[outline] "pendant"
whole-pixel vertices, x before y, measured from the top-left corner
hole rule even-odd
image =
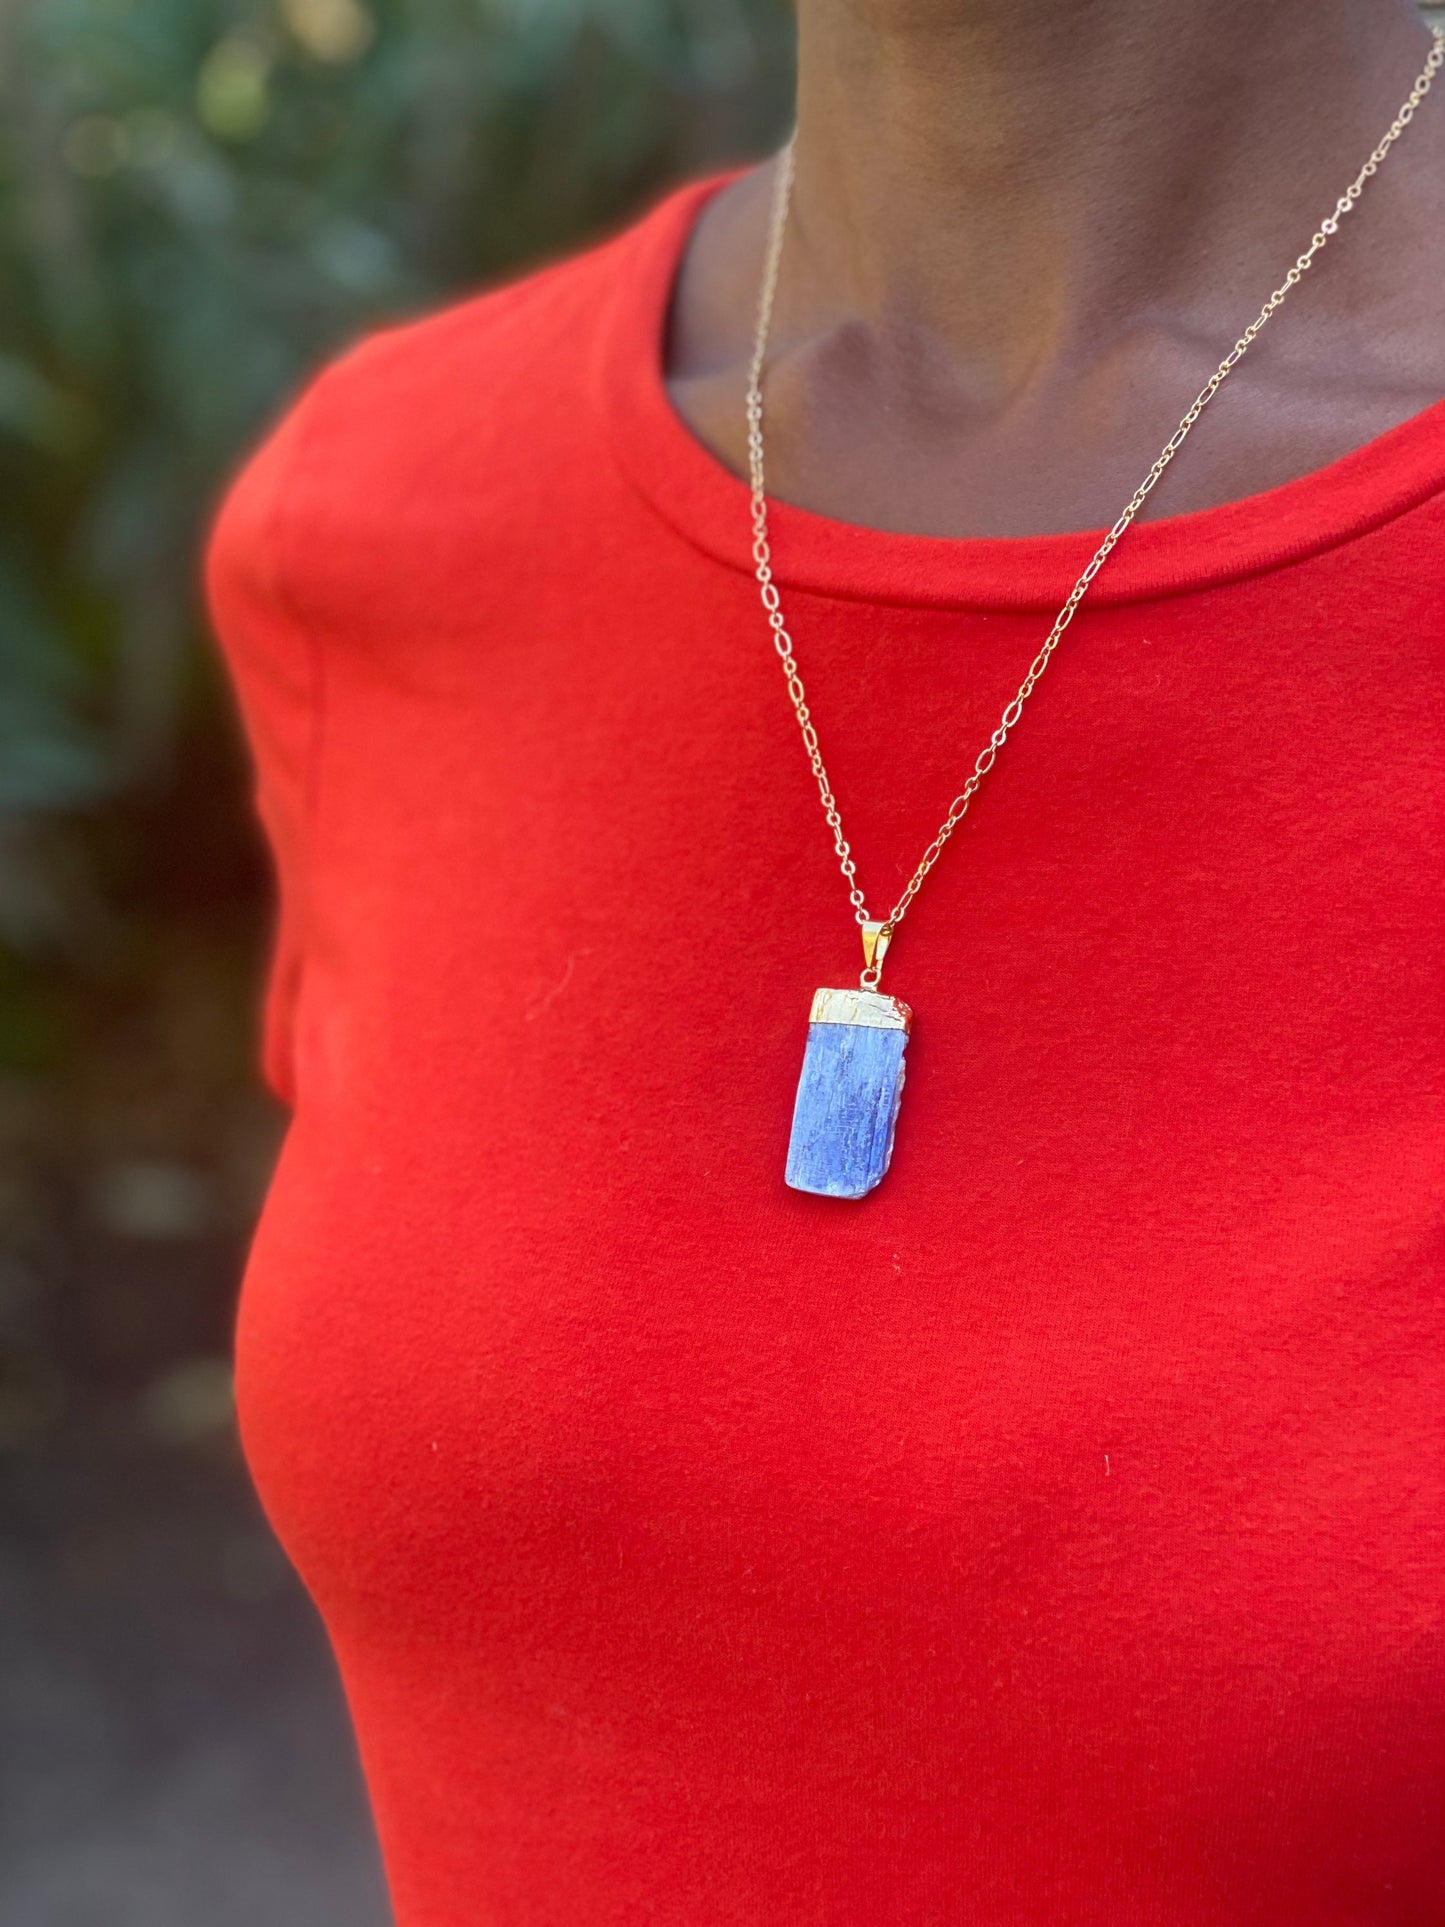
[[[796,1099],[785,1175],[788,1186],[810,1193],[841,1198],[860,1198],[877,1186],[888,1169],[904,1079],[904,1055],[913,1018],[908,1005],[875,989],[818,989],[812,1003],[807,1044]]]

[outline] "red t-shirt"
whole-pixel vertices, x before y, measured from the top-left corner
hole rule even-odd
[[[670,281],[702,192],[695,187],[585,258],[366,343],[318,381],[251,465],[224,510],[210,557],[213,604],[253,741],[283,895],[267,1061],[295,1115],[249,1268],[238,1334],[243,1437],[266,1506],[324,1614],[346,1680],[401,1927],[1088,1927],[1418,1926],[1445,1920],[1439,1648],[1445,865],[1445,405],[1295,484],[1128,534],[893,949],[884,984],[916,1013],[893,1170],[861,1203],[797,1194],[782,1181],[792,1101],[814,987],[856,982],[860,946],[752,579],[746,488],[693,439],[668,404],[659,353]],[[779,505],[773,543],[804,674],[869,898],[886,904],[913,866],[1097,537],[953,541],[870,532]]]

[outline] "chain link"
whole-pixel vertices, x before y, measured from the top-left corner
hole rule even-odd
[[[1426,64],[1386,133],[1283,279],[1201,389],[1074,585],[1022,681],[883,926],[883,935],[890,940],[954,833],[1012,731],[1089,588],[1215,394],[1360,199],[1366,185],[1410,123],[1445,61],[1445,29],[1435,28]],[[746,400],[754,565],[763,605],[856,920],[861,926],[871,920],[819,743],[774,576],[766,496],[762,385],[795,171],[794,141],[790,141],[778,159]],[[860,983],[875,988],[881,977],[881,959],[862,971]]]

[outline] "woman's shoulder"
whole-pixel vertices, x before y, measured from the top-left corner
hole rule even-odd
[[[645,220],[594,246],[438,308],[370,332],[331,360],[313,377],[281,424],[295,413],[311,417],[312,431],[366,439],[388,429],[415,437],[432,427],[453,435],[460,420],[472,414],[483,423],[508,404],[526,406],[554,392],[556,383],[578,375],[578,328],[597,316],[626,267],[627,256],[647,224]]]
[[[218,540],[274,510],[273,494],[280,485],[304,492],[305,475],[321,467],[340,494],[342,482],[363,472],[374,485],[399,463],[391,481],[403,486],[415,464],[470,437],[479,454],[521,416],[553,413],[565,407],[567,390],[585,383],[585,344],[652,216],[597,244],[519,278],[362,336],[315,371],[274,420],[233,480],[215,522]]]
[[[364,337],[309,379],[234,479],[215,519],[205,564],[212,595],[236,567],[264,567],[274,546],[305,554],[334,539],[361,540],[375,524],[452,511],[476,523],[476,511],[504,488],[510,500],[531,483],[545,490],[549,462],[568,462],[586,433],[609,316],[627,295],[652,240],[664,236],[698,185],[677,189],[615,234],[498,286]]]
[[[239,470],[214,517],[205,557],[206,592],[221,643],[233,662],[264,634],[280,635],[288,613],[334,600],[404,557],[460,543],[505,545],[567,477],[586,470],[580,459],[597,413],[594,394],[609,316],[631,286],[643,254],[695,189],[682,189],[617,234],[505,284],[368,335],[333,359],[308,381]]]

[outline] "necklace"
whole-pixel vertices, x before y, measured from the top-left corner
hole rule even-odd
[[[787,1184],[804,1192],[858,1199],[877,1186],[889,1166],[904,1077],[904,1055],[913,1020],[910,1006],[879,990],[883,962],[893,937],[1004,746],[1090,586],[1220,386],[1338,228],[1411,120],[1445,61],[1445,29],[1436,28],[1425,65],[1390,127],[1281,282],[1206,382],[1075,583],[1020,684],[893,908],[882,920],[870,915],[822,754],[773,572],[765,481],[762,382],[794,175],[794,140],[779,156],[746,397],[754,561],[761,598],[861,937],[864,961],[858,988],[819,988],[814,995],[785,1171]]]

